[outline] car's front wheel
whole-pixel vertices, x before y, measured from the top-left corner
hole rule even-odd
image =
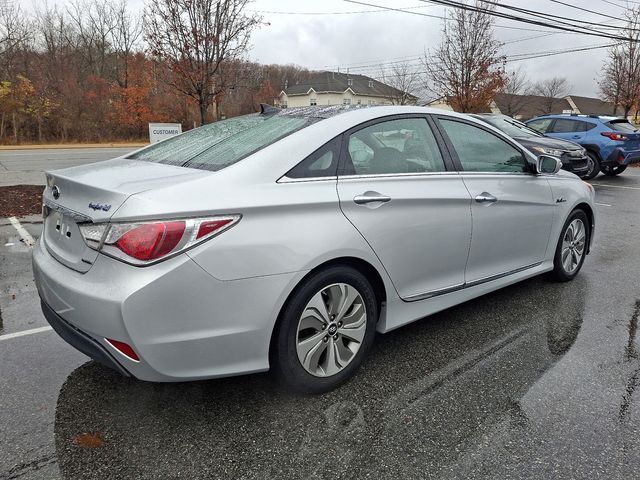
[[[570,281],[576,276],[582,267],[589,243],[590,235],[588,218],[584,211],[578,209],[573,211],[564,224],[557,246],[554,259],[554,269],[551,274],[557,281]]]
[[[601,171],[604,175],[611,176],[615,176],[620,174],[626,170],[627,166],[628,165],[606,165],[601,167]]]
[[[295,390],[307,393],[318,393],[331,390],[351,377],[363,361],[373,342],[378,314],[378,303],[373,289],[365,276],[355,269],[345,266],[334,266],[318,272],[303,281],[295,290],[281,313],[275,335],[272,356],[272,366],[281,381]]]
[[[596,177],[600,171],[600,162],[598,157],[594,152],[587,151],[588,165],[588,170],[581,178],[588,180],[592,179]]]

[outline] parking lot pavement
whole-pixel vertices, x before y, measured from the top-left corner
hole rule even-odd
[[[37,185],[45,185],[44,171],[86,164],[117,157],[135,149],[135,147],[125,147],[123,148],[88,148],[13,150],[0,150],[0,186],[24,184]]]
[[[122,377],[79,354],[49,331],[0,341],[0,478],[90,479],[95,478],[219,478],[224,479],[503,478],[631,479],[640,471],[640,391],[640,363],[637,334],[640,311],[640,250],[635,239],[640,238],[640,170],[611,179],[602,176],[595,180],[598,208],[597,241],[580,274],[572,283],[551,283],[541,276],[498,291],[377,338],[374,349],[357,377],[337,390],[320,396],[299,396],[282,391],[267,374],[181,384],[151,384]],[[29,271],[27,250],[12,252],[1,250],[3,327],[9,331],[43,325]],[[14,300],[24,304],[16,309],[7,297],[15,289],[24,291]],[[12,235],[2,227],[2,241]],[[37,225],[26,226],[36,236]]]

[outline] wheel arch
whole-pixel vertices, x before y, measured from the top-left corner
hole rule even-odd
[[[578,210],[582,210],[586,214],[589,224],[589,242],[587,246],[587,250],[586,253],[589,254],[591,245],[591,238],[593,234],[593,230],[595,223],[595,215],[593,209],[587,202],[583,202],[576,205],[572,211]]]
[[[291,290],[282,304],[279,311],[271,333],[269,348],[269,357],[271,362],[272,355],[274,351],[274,344],[279,326],[281,323],[281,315],[291,298],[297,291],[299,286],[308,278],[322,270],[334,266],[348,266],[353,268],[363,274],[371,284],[378,302],[379,312],[382,304],[387,301],[387,289],[381,274],[371,263],[361,258],[350,256],[344,256],[331,259],[319,264],[304,275]]]
[[[601,152],[600,146],[599,146],[595,144],[581,144],[583,148],[585,148],[587,151],[592,153],[596,155],[599,161],[602,162],[603,160]]]

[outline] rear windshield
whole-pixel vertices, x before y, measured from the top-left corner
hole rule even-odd
[[[307,126],[320,119],[285,115],[270,115],[253,114],[220,121],[197,128],[129,155],[127,158],[213,171],[218,171],[285,137],[290,134]]]
[[[511,119],[502,118],[500,119],[487,119],[487,122],[508,135],[515,138],[522,137],[541,137],[541,134],[522,123]]]
[[[633,126],[629,121],[620,119],[622,120],[613,120],[606,123],[608,127],[616,131],[626,132],[629,133],[633,133],[638,131],[638,127]]]

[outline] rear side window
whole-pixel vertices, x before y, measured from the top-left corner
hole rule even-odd
[[[553,133],[563,133],[578,132],[582,132],[586,131],[584,122],[566,119],[557,119],[553,127]]]
[[[306,158],[287,173],[286,177],[294,179],[309,178],[336,177],[337,173],[338,161],[341,141],[341,137],[339,136],[324,145]]]
[[[212,123],[150,146],[126,158],[214,171],[220,170],[293,133],[319,120],[314,118],[279,115],[268,116],[259,114],[253,114]]]
[[[495,135],[475,126],[457,121],[440,119],[439,120],[445,131],[457,154],[464,171],[479,172],[527,172],[526,160],[521,152],[513,146]]]
[[[432,131],[425,118],[407,118],[379,122],[348,135],[347,146],[348,153],[344,174],[369,175],[409,173],[440,172],[445,170],[444,161]]]
[[[616,120],[605,123],[605,125],[613,130],[622,132],[631,133],[636,133],[640,130],[631,124],[631,123],[625,120]]]
[[[551,119],[541,119],[539,120],[534,120],[527,123],[527,126],[541,133],[546,133],[548,130],[553,120]]]

